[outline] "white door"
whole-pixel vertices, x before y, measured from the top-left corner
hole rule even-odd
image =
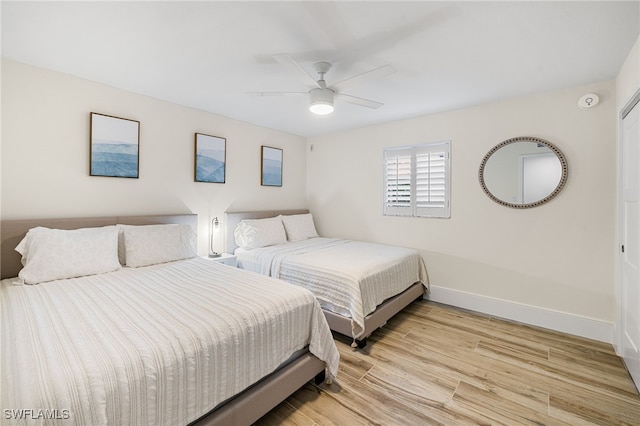
[[[620,352],[631,375],[636,385],[640,390],[640,171],[640,106],[638,102],[639,96],[635,96],[635,107],[625,109],[622,120],[621,179],[622,192],[621,201],[621,239],[622,245],[619,302],[619,319],[621,328],[620,343]]]

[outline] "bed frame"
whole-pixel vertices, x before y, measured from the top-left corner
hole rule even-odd
[[[375,311],[365,317],[365,331],[362,339],[354,341],[352,345],[361,349],[366,346],[366,340],[375,330],[384,325],[391,318],[415,300],[422,299],[425,293],[425,289],[423,283],[417,282],[401,293],[387,300],[377,307]],[[225,212],[224,245],[226,253],[234,253],[237,247],[234,236],[234,230],[240,221],[246,219],[259,219],[273,217],[280,215],[306,214],[310,211],[306,209],[298,209],[294,210],[283,210],[239,212]],[[350,337],[352,336],[351,319],[323,309],[327,321],[331,330]]]
[[[305,351],[278,370],[190,424],[199,426],[228,425],[250,425],[263,416],[312,379],[317,385],[325,380],[325,363],[309,352]],[[39,226],[61,229],[72,229],[120,224],[139,225],[180,223],[190,225],[197,229],[197,214],[179,214],[175,215],[120,216],[68,219],[49,219],[5,220],[0,222],[0,278],[16,277],[22,267],[20,255],[14,250],[29,229]]]

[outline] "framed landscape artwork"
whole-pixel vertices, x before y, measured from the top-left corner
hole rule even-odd
[[[90,116],[90,176],[100,176],[134,178],[139,178],[139,142],[140,122],[92,112]]]
[[[261,178],[261,185],[266,186],[273,186],[282,187],[283,151],[282,149],[275,148],[266,146],[262,146]]]
[[[199,133],[195,133],[195,182],[225,183],[226,155],[226,139]]]

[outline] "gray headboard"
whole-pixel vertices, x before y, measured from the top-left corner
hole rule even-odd
[[[15,248],[29,229],[38,226],[60,229],[73,229],[121,224],[138,225],[179,223],[191,225],[197,231],[199,217],[195,214],[178,214],[175,215],[116,216],[88,218],[54,219],[5,220],[0,222],[0,278],[16,277],[22,267],[20,254],[16,252]]]
[[[290,210],[281,210],[259,211],[231,212],[225,212],[224,231],[224,241],[225,253],[233,253],[238,246],[235,244],[234,231],[239,222],[245,219],[260,219],[278,216],[280,214],[284,215],[303,214],[309,213],[309,209],[294,209]]]

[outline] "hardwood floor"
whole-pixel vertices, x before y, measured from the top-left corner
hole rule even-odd
[[[341,356],[339,376],[332,385],[308,384],[257,422],[258,425],[431,425],[640,425],[640,398],[621,360],[610,345],[574,336],[533,327],[425,301],[413,303],[370,337],[365,350],[353,350],[348,339],[339,335],[335,336]]]

